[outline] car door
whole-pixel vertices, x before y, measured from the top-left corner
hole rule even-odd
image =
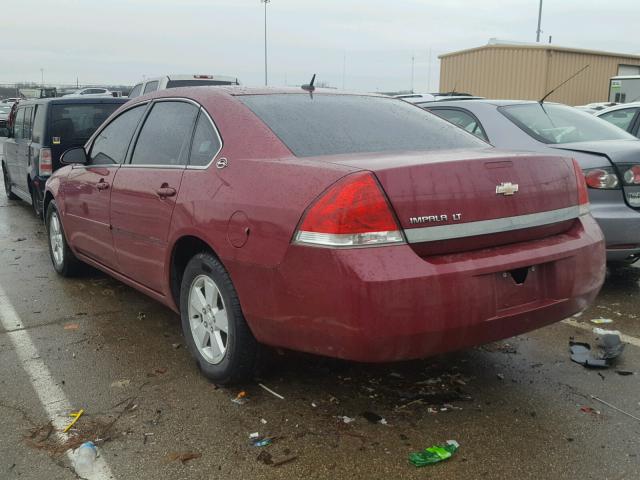
[[[16,133],[15,137],[16,143],[16,152],[15,157],[16,161],[15,170],[15,175],[12,174],[12,181],[21,191],[22,195],[25,200],[30,200],[28,181],[28,170],[30,159],[29,152],[31,141],[31,130],[33,107],[29,106],[19,110],[19,115],[18,120],[22,123],[22,128],[16,128]]]
[[[429,108],[434,113],[439,116],[463,129],[484,141],[489,143],[489,140],[483,127],[478,119],[473,114],[466,110],[459,108],[455,108],[451,107],[447,108],[439,107]]]
[[[4,148],[4,159],[8,172],[10,181],[13,186],[16,187],[19,175],[18,148],[18,143],[22,137],[22,132],[24,121],[24,108],[18,108],[13,119],[12,136],[5,141]]]
[[[77,251],[110,268],[117,268],[110,223],[109,204],[114,176],[125,159],[132,138],[147,106],[143,104],[124,111],[108,124],[95,136],[89,150],[87,165],[74,165],[63,185],[64,205],[63,222],[70,243]]]
[[[155,291],[163,293],[165,260],[169,228],[173,211],[188,157],[193,128],[199,108],[191,102],[175,100],[159,100],[154,102],[141,128],[128,164],[122,166],[116,174],[111,195],[111,220],[114,243],[120,271],[132,279]]]
[[[599,118],[609,122],[630,133],[635,134],[633,131],[636,126],[636,120],[638,116],[639,107],[632,107],[628,108],[617,109],[600,115]]]

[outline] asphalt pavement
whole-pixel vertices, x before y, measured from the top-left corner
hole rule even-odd
[[[595,304],[576,319],[490,345],[426,360],[387,365],[363,365],[334,361],[288,352],[273,352],[256,382],[231,388],[219,387],[202,378],[186,350],[177,315],[147,297],[95,270],[75,279],[63,279],[55,274],[49,259],[45,229],[26,204],[1,197],[0,214],[0,479],[78,479],[64,451],[90,439],[97,444],[104,469],[98,478],[137,479],[339,478],[360,479],[636,479],[640,470],[638,446],[640,435],[640,268],[632,267],[609,273],[605,285]],[[593,343],[595,326],[620,330],[629,342],[615,367],[591,371],[569,360],[569,338]],[[461,445],[454,457],[438,465],[417,468],[408,463],[408,453],[452,439]],[[270,446],[254,447],[249,437],[254,431],[273,440]],[[59,431],[80,408],[84,413],[66,435]],[[611,324],[595,325],[591,319],[611,319]],[[594,396],[638,418],[633,418],[599,401]],[[384,418],[385,422],[371,423],[372,413]],[[284,398],[280,399],[261,387],[260,383]],[[244,391],[244,403],[232,401]],[[617,370],[634,372],[622,376]]]

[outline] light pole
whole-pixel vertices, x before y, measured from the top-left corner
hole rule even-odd
[[[542,33],[541,26],[541,22],[542,10],[543,0],[539,0],[539,6],[538,21],[536,41],[538,44],[540,41],[540,34]]]
[[[260,0],[264,5],[264,64],[265,86],[269,85],[268,84],[267,65],[267,5],[272,0]]]

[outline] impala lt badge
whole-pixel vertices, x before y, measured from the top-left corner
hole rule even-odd
[[[437,215],[432,215],[416,217],[410,217],[409,220],[410,224],[417,224],[437,222],[444,222],[449,221],[449,215],[445,214],[441,214]],[[452,221],[461,221],[462,213],[454,213],[450,215]]]
[[[518,193],[519,188],[518,184],[514,184],[510,182],[502,182],[501,184],[496,186],[496,194],[500,194],[502,195],[509,196],[514,195],[517,191]]]

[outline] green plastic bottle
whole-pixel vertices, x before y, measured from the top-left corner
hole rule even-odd
[[[454,440],[448,440],[444,445],[435,445],[419,452],[414,452],[409,454],[409,460],[415,467],[421,467],[441,462],[449,458],[458,450],[459,446],[458,442]]]

